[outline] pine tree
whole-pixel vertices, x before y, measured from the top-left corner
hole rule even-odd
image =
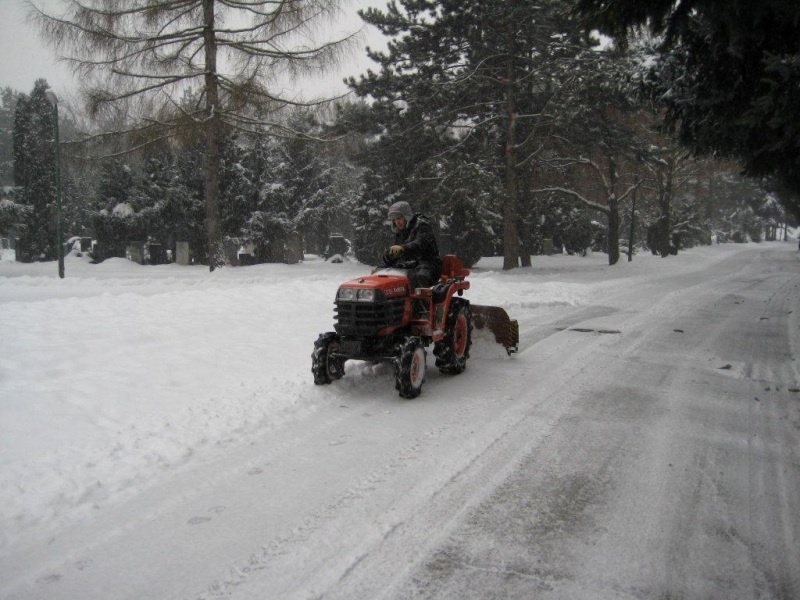
[[[427,197],[433,190],[464,189],[459,180],[442,181],[464,171],[451,163],[474,164],[497,180],[500,204],[495,209],[502,217],[504,269],[518,267],[520,251],[517,227],[523,202],[522,180],[531,155],[538,150],[537,134],[543,131],[549,118],[546,108],[557,108],[553,101],[574,74],[576,56],[588,47],[566,14],[567,2],[530,3],[519,0],[403,0],[389,5],[385,13],[371,8],[361,16],[393,39],[387,53],[372,53],[372,57],[381,67],[380,73],[371,72],[349,83],[360,96],[376,98],[387,138],[408,140],[394,156],[409,166],[403,171],[414,176],[393,192],[410,200]],[[475,198],[477,189],[460,194],[464,198]],[[449,162],[446,172],[438,168],[442,162]],[[445,203],[453,201],[445,195],[441,200]],[[476,223],[473,230],[485,229]]]
[[[55,163],[53,111],[45,93],[49,89],[46,80],[40,79],[35,82],[31,94],[19,96],[15,109],[13,139],[14,170],[14,183],[21,188],[19,202],[31,208],[26,213],[26,218],[19,228],[20,242],[17,252],[21,260],[55,260],[57,253],[55,195]]]
[[[141,222],[137,217],[137,209],[143,208],[144,204],[136,192],[138,175],[129,164],[119,159],[105,161],[101,167],[96,190],[96,198],[94,203],[99,209],[91,215],[91,224],[97,243],[97,252],[94,257],[97,262],[113,257],[125,257],[126,247],[129,242],[145,240],[145,234]]]
[[[579,0],[578,9],[587,19],[586,28],[598,27],[624,44],[628,39],[631,29],[646,27],[662,37],[651,58],[650,92],[665,106],[666,122],[678,132],[681,141],[697,153],[735,158],[743,161],[748,174],[753,176],[776,175],[792,193],[782,196],[784,203],[800,219],[800,122],[797,116],[800,112],[800,3],[783,0],[708,0],[704,2],[660,0]]]
[[[313,26],[337,10],[337,0],[136,0],[85,0],[70,3],[66,18],[37,13],[44,30],[58,48],[72,50],[72,59],[84,76],[89,107],[94,115],[120,108],[133,122],[127,124],[129,145],[134,147],[159,139],[197,132],[204,142],[203,187],[206,233],[206,258],[211,269],[222,262],[220,242],[220,168],[222,136],[231,129],[291,134],[273,115],[280,108],[298,101],[278,91],[280,77],[305,72],[319,72],[342,52],[341,40],[315,41]],[[187,90],[199,89],[194,106],[181,101]]]
[[[5,186],[13,185],[14,181],[13,174],[13,138],[14,118],[16,106],[20,93],[7,86],[0,91],[0,141],[0,185]]]

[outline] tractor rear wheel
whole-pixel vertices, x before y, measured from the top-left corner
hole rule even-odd
[[[314,378],[314,384],[319,385],[330,384],[332,381],[340,379],[344,374],[344,367],[345,359],[336,355],[340,347],[340,339],[338,335],[332,331],[328,333],[320,334],[319,338],[315,341],[314,348],[312,355],[312,371]]]
[[[424,342],[418,337],[409,337],[402,346],[399,358],[395,359],[395,370],[396,388],[402,398],[415,398],[420,395],[425,376],[426,362],[426,352]]]
[[[454,298],[451,302],[446,321],[445,335],[443,340],[437,343],[434,348],[434,352],[437,356],[436,365],[443,374],[459,374],[465,370],[471,344],[472,324],[472,318],[469,303],[462,299]]]

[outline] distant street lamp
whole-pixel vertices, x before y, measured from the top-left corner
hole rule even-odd
[[[58,104],[58,99],[56,95],[52,90],[48,89],[45,94],[52,107],[52,113],[54,137],[54,147],[56,199],[56,219],[57,241],[58,270],[59,276],[62,280],[65,276],[64,257],[63,231],[62,224],[62,206],[61,193],[60,170],[59,129]]]

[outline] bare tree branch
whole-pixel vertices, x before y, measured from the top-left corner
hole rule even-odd
[[[31,14],[56,49],[67,53],[67,60],[84,75],[84,93],[93,116],[125,104],[129,128],[83,138],[82,142],[99,144],[108,139],[137,136],[135,146],[109,156],[117,156],[175,136],[181,126],[195,124],[205,132],[206,162],[205,201],[210,266],[213,270],[218,253],[217,214],[219,143],[222,127],[253,131],[266,131],[275,136],[298,137],[298,132],[272,118],[281,108],[320,105],[333,99],[288,98],[285,90],[273,84],[286,74],[315,73],[336,62],[359,33],[355,32],[337,39],[318,39],[314,28],[325,18],[338,12],[340,4],[335,0],[107,0],[68,0],[64,14],[50,15],[28,0]],[[188,92],[204,105],[191,108],[177,99]]]

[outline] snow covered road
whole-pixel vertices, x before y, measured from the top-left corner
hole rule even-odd
[[[389,368],[349,362],[345,379],[326,387],[312,385],[309,354],[316,334],[330,328],[332,296],[341,280],[362,273],[364,267],[308,261],[299,267],[268,265],[208,273],[196,269],[68,262],[64,283],[30,266],[0,264],[0,328],[8,346],[0,364],[0,492],[3,539],[0,548],[0,598],[196,599],[607,598],[800,598],[800,304],[800,261],[793,243],[697,248],[666,260],[645,256],[615,267],[603,266],[604,257],[545,257],[531,269],[504,274],[490,258],[475,270],[469,295],[475,303],[502,304],[521,323],[521,352],[512,359],[483,339],[476,343],[467,371],[458,377],[440,376],[431,363],[422,397],[410,402],[396,396]]]
[[[703,277],[683,278],[686,287],[643,310],[580,323],[580,329],[620,329],[620,336],[597,335],[558,366],[572,340],[559,343],[555,358],[533,369],[532,392],[554,377],[564,384],[532,411],[514,443],[528,445],[520,463],[480,504],[470,509],[432,553],[428,553],[394,589],[390,598],[797,598],[800,594],[800,452],[800,396],[797,389],[798,300],[800,293],[796,259],[789,264],[770,254],[721,264]],[[576,362],[591,365],[575,373]]]

